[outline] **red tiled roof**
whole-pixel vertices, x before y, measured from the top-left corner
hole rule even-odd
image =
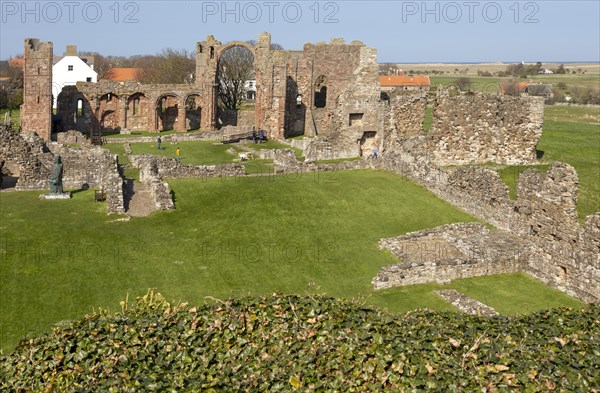
[[[144,69],[138,68],[110,68],[104,76],[104,80],[105,79],[122,82],[124,81],[139,80]]]
[[[510,90],[516,89],[516,92],[522,93],[526,91],[526,87],[532,82],[527,82],[521,81],[523,82],[504,82],[500,84],[500,90],[502,94],[506,94],[510,92],[512,91]]]
[[[9,61],[9,66],[15,68],[23,68],[24,66],[24,58],[10,58]]]
[[[397,87],[414,86],[418,87],[425,86],[430,86],[430,81],[428,76],[424,75],[398,75],[394,76],[380,76],[380,82],[382,87]]]

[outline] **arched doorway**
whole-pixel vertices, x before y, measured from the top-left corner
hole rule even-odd
[[[129,96],[127,102],[126,128],[132,130],[148,130],[148,98],[142,93],[138,92]]]
[[[196,130],[200,128],[201,121],[201,117],[200,96],[196,94],[192,94],[187,97],[186,102],[186,130]]]
[[[254,49],[251,45],[241,42],[233,42],[222,47],[219,51],[217,61],[216,84],[216,123],[218,127],[229,125],[239,127],[252,128],[255,124],[256,113],[254,104],[257,98],[257,85],[255,67],[255,54]]]
[[[166,94],[160,97],[159,97],[156,103],[156,130],[161,131],[167,131],[175,129],[175,125],[178,118],[179,112],[178,104],[179,98],[174,94]]]

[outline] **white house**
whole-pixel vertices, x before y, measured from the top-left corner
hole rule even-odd
[[[77,55],[76,45],[69,45],[65,55],[53,65],[52,74],[52,79],[53,85],[52,89],[53,99],[53,108],[56,108],[57,98],[64,86],[75,85],[78,81],[87,82],[97,82],[97,73],[93,69],[93,64],[91,67]]]
[[[244,92],[245,98],[249,100],[253,100],[256,99],[256,80],[247,80],[244,84]]]

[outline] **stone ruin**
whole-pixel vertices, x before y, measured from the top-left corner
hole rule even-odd
[[[43,140],[35,133],[16,133],[8,127],[0,126],[0,159],[3,175],[17,178],[15,190],[43,190],[48,189],[48,179],[54,160],[54,156],[58,154],[62,157],[64,167],[63,184],[64,188],[80,189],[85,188],[97,188],[103,191],[107,197],[107,209],[109,213],[124,213],[123,180],[120,173],[116,156],[98,146],[73,147],[55,142],[47,142]]]
[[[18,176],[17,189],[44,189],[53,153],[65,156],[65,182],[74,187],[86,184],[107,190],[110,211],[123,212],[123,181],[115,158],[106,151],[89,147],[76,132],[54,134],[52,128],[84,131],[96,136],[108,131],[126,133],[136,130],[164,131],[172,128],[183,133],[171,138],[186,137],[185,130],[201,128],[192,139],[211,139],[226,122],[231,133],[237,128],[264,130],[270,138],[283,139],[293,136],[306,136],[288,143],[303,150],[306,162],[298,162],[292,151],[260,152],[275,161],[275,174],[369,168],[388,170],[417,182],[446,201],[497,227],[491,230],[480,224],[455,224],[381,240],[380,247],[390,250],[402,262],[382,269],[372,282],[376,289],[425,282],[447,282],[457,278],[522,271],[585,301],[600,301],[600,212],[587,217],[581,227],[576,215],[577,175],[571,166],[555,162],[545,175],[531,169],[520,175],[516,202],[510,199],[507,187],[494,170],[462,166],[468,164],[527,164],[536,163],[536,146],[541,136],[543,119],[543,99],[535,97],[508,97],[439,89],[433,98],[421,92],[381,92],[375,50],[357,41],[332,40],[329,44],[306,44],[301,51],[272,50],[269,33],[262,33],[254,46],[239,41],[224,45],[211,36],[196,45],[196,82],[189,85],[145,85],[134,82],[81,83],[64,89],[58,99],[58,121],[51,118],[51,74],[52,44],[29,38],[25,42],[25,99],[22,109],[22,134],[1,132],[0,159],[4,173]],[[255,108],[242,114],[223,114],[217,109],[215,87],[219,57],[232,46],[243,46],[253,54],[257,88]],[[221,166],[190,166],[164,157],[130,156],[133,165],[141,168],[141,177],[157,209],[173,209],[170,192],[163,178],[222,176],[244,176],[244,168],[237,164]],[[377,146],[383,158],[331,164],[316,164],[317,160],[367,156]],[[432,126],[428,133],[422,129],[427,105],[433,106]],[[55,138],[65,144],[81,144],[80,148],[49,142]],[[223,119],[236,115],[236,122]]]

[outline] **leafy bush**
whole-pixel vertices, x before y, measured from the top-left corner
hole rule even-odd
[[[58,324],[46,335],[22,340],[12,353],[0,356],[1,368],[0,390],[5,391],[277,391],[337,391],[346,392],[386,390],[489,391],[501,390],[546,391],[556,389],[566,391],[599,391],[600,327],[600,308],[597,304],[582,310],[560,309],[519,317],[477,317],[454,313],[438,313],[425,310],[412,312],[399,317],[357,303],[310,295],[305,297],[277,295],[268,297],[235,299],[195,308],[169,304],[156,292],[150,291],[129,307],[122,301],[123,311],[115,315],[97,312],[80,320]]]

